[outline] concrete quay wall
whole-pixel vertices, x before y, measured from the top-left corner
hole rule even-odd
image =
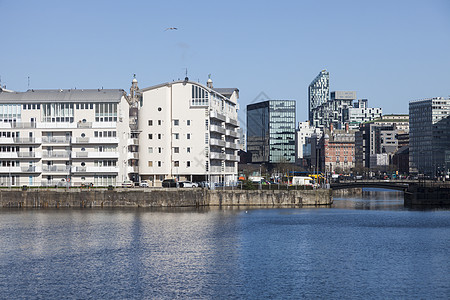
[[[60,189],[41,190],[37,189],[30,189],[25,191],[19,190],[0,190],[0,207],[32,208],[61,207],[189,207],[214,206],[315,206],[332,204],[332,195],[331,190],[295,191],[264,191],[228,190],[182,189],[125,189],[107,190],[93,189],[89,190],[79,189],[64,190]]]

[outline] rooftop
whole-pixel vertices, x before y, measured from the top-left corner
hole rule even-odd
[[[49,90],[34,90],[32,89],[25,92],[4,92],[0,91],[0,103],[12,103],[16,104],[27,103],[51,103],[56,102],[60,103],[93,102],[120,102],[121,99],[125,94],[124,90],[120,89],[69,89],[65,90],[61,89]]]

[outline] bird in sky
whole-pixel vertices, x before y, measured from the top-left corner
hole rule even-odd
[[[176,30],[179,28],[173,27],[168,27],[170,28],[166,28],[165,31],[170,30]]]

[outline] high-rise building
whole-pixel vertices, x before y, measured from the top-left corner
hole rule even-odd
[[[330,96],[329,81],[329,72],[323,69],[315,78],[311,83],[308,88],[308,104],[309,120],[312,125],[316,127],[317,122],[314,118],[313,110],[317,107],[328,101]]]
[[[295,107],[296,105],[295,100],[269,100],[253,104],[247,106],[247,151],[251,153],[253,163],[295,163]]]
[[[332,123],[335,129],[345,129],[345,123],[348,123],[348,108],[353,106],[353,102],[356,98],[356,91],[334,91],[330,93],[331,98],[327,101],[313,109],[314,127],[321,128],[329,128]]]
[[[409,103],[409,137],[410,173],[421,174],[432,177],[441,176],[445,174],[450,174],[450,98],[437,97],[423,100],[413,101]]]

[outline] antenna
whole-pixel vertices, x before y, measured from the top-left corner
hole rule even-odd
[[[28,90],[30,86],[30,76],[26,77],[28,78]]]
[[[186,67],[186,73],[185,71],[186,76],[184,77],[188,77],[188,69]]]

